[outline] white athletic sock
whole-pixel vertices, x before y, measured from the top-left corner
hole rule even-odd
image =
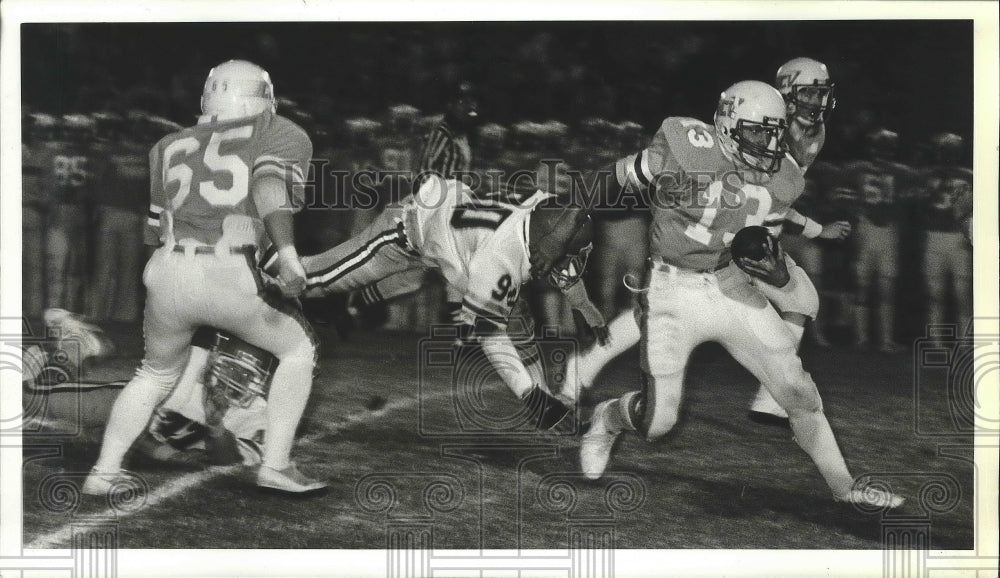
[[[304,410],[311,389],[313,368],[312,359],[293,358],[281,360],[276,370],[268,396],[266,442],[264,448],[263,465],[279,471],[288,467],[296,430]]]
[[[147,375],[140,369],[136,376],[128,383],[116,399],[111,411],[104,435],[100,455],[94,468],[100,472],[115,472],[121,469],[124,457],[132,445],[145,429],[155,409],[168,394],[174,382],[172,378],[153,378]],[[169,380],[170,386],[161,387],[161,381],[165,384]]]
[[[805,410],[793,411],[789,416],[791,428],[795,439],[799,446],[811,457],[833,493],[838,496],[843,495],[850,491],[854,481],[847,467],[831,428],[822,410],[811,411]]]

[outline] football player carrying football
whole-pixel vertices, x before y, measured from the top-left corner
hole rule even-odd
[[[570,408],[549,391],[539,364],[524,364],[506,331],[513,306],[517,303],[522,285],[530,279],[547,277],[566,290],[579,284],[591,245],[589,223],[582,226],[549,265],[532,269],[528,258],[559,221],[574,221],[580,209],[561,206],[546,194],[539,192],[518,205],[499,198],[479,198],[461,181],[433,177],[426,180],[415,193],[398,205],[389,205],[362,233],[323,253],[302,258],[307,274],[305,297],[317,297],[333,293],[353,291],[409,270],[432,268],[440,271],[447,284],[447,293],[458,306],[456,317],[465,336],[477,337],[483,351],[509,388],[535,412],[538,429],[554,429],[570,412]]]
[[[648,191],[652,220],[649,241],[651,258],[646,287],[640,290],[640,349],[643,389],[597,404],[589,431],[583,437],[580,450],[582,471],[588,478],[599,478],[606,468],[615,441],[622,431],[635,431],[652,442],[671,430],[678,419],[685,367],[693,347],[706,341],[717,341],[764,384],[788,414],[797,444],[811,457],[837,500],[894,508],[904,500],[884,491],[858,488],[847,467],[822,408],[819,392],[797,355],[797,341],[774,308],[749,279],[753,276],[782,289],[792,282],[779,244],[769,242],[760,262],[740,257],[739,266],[731,259],[729,246],[740,229],[764,224],[772,216],[783,215],[804,189],[801,170],[785,150],[786,104],[779,91],[763,82],[746,81],[735,84],[722,93],[712,126],[691,118],[667,117],[647,149],[619,160],[590,194],[588,206],[599,206],[608,198],[620,198],[625,187]],[[544,241],[550,253],[572,230],[560,230]]]
[[[795,58],[781,66],[776,73],[776,84],[786,103],[787,129],[784,136],[785,145],[803,175],[816,158],[825,141],[825,122],[835,105],[834,85],[824,64],[808,58]],[[598,344],[567,363],[567,385],[589,388],[604,365],[640,341],[640,329],[633,310],[620,315],[608,324],[610,337],[606,345]],[[799,343],[808,319],[814,319],[819,309],[819,301],[816,289],[803,268],[786,256],[787,264],[792,280],[786,287],[778,288],[756,280],[755,284],[775,307]],[[773,211],[764,222],[778,236],[786,221],[808,238],[844,239],[852,228],[847,221],[839,221],[823,226],[788,206],[786,211]],[[767,388],[761,385],[751,406],[750,416],[754,421],[787,425],[787,414],[769,394]]]
[[[305,287],[306,275],[293,244],[293,214],[301,204],[304,181],[312,150],[308,136],[294,123],[276,114],[273,86],[267,72],[252,63],[233,60],[211,69],[204,87],[198,124],[162,138],[150,152],[151,200],[147,244],[159,244],[142,274],[148,291],[144,317],[145,357],[140,368],[115,402],[104,437],[101,454],[82,490],[89,495],[111,492],[127,451],[144,429],[156,406],[170,394],[183,370],[194,331],[204,325],[220,328],[278,357],[267,408],[267,442],[256,485],[265,489],[302,495],[323,490],[327,485],[304,476],[290,460],[293,438],[311,388],[316,351],[312,330],[295,308],[265,292],[255,258],[267,237],[277,252],[278,281],[285,296],[297,296]]]

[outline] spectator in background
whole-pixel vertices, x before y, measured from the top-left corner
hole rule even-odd
[[[972,320],[972,247],[966,225],[972,214],[972,171],[959,165],[963,150],[963,139],[956,134],[942,133],[932,139],[930,150],[932,164],[922,176],[922,223],[926,236],[923,261],[928,300],[928,323],[932,325],[945,323],[948,303],[947,295],[950,288],[956,307],[960,334],[964,334]]]
[[[159,137],[181,127],[171,124],[175,129],[162,128],[162,135],[154,121],[145,113],[134,111],[126,119],[114,113],[99,113],[94,115],[97,125],[97,139],[93,149],[95,154],[104,158],[100,172],[95,175],[94,201],[97,213],[95,297],[91,302],[90,317],[99,320],[110,320],[129,323],[137,320],[140,312],[140,293],[141,271],[144,264],[143,231],[146,214],[149,185],[148,149]]]
[[[49,146],[56,126],[56,119],[49,114],[36,113],[25,115],[22,120],[24,140],[22,147],[22,299],[24,315],[34,318],[40,318],[45,306],[45,221],[49,202],[46,189],[42,186],[41,179],[44,167],[42,162],[45,157],[43,150]]]
[[[69,114],[63,116],[57,130],[57,137],[51,146],[44,149],[40,157],[42,194],[52,199],[46,226],[46,282],[48,286],[47,307],[79,311],[83,303],[84,278],[88,253],[88,206],[91,201],[93,160],[90,148],[95,128],[95,121],[85,114]]]
[[[865,135],[866,159],[849,164],[846,168],[847,177],[854,188],[861,205],[856,232],[857,251],[854,264],[856,285],[855,330],[856,345],[860,348],[867,348],[869,341],[870,291],[876,296],[879,336],[879,350],[888,353],[899,351],[899,347],[895,342],[895,295],[899,250],[900,200],[913,185],[915,175],[912,169],[896,161],[899,142],[898,134],[885,128],[876,128]]]
[[[451,179],[470,170],[472,163],[472,154],[469,139],[479,120],[478,103],[472,84],[468,82],[461,82],[454,97],[447,107],[444,118],[426,135],[416,179],[415,187],[419,187],[430,175],[437,175],[446,179]]]

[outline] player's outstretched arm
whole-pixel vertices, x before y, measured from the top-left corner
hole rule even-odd
[[[280,178],[269,176],[255,180],[253,191],[253,197],[259,213],[263,218],[266,231],[272,243],[277,249],[279,287],[286,297],[296,297],[305,290],[306,274],[294,245],[294,232],[293,217],[295,210],[288,202],[285,182]]]
[[[843,240],[851,233],[852,228],[850,223],[846,221],[837,221],[822,225],[805,215],[794,209],[790,209],[786,215],[785,220],[791,225],[789,232],[798,233],[810,239],[816,238]]]

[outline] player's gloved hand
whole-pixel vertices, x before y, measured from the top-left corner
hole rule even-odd
[[[610,338],[610,333],[603,316],[594,306],[580,309],[573,309],[574,316],[578,316],[580,321],[582,319],[582,324],[597,342],[602,346],[607,345]]]
[[[788,284],[790,278],[783,249],[778,241],[764,226],[750,226],[742,229],[734,236],[731,245],[731,251],[734,261],[739,268],[748,274],[769,284],[780,288]]]
[[[602,346],[608,343],[610,334],[606,324],[605,318],[589,298],[583,281],[578,281],[563,291],[575,315],[579,315],[587,329]]]
[[[835,222],[824,225],[818,237],[824,239],[832,239],[841,240],[846,238],[851,233],[852,227],[850,223],[846,221],[837,221]]]
[[[278,281],[282,294],[286,297],[296,297],[304,291],[306,286],[306,273],[299,257],[293,246],[287,246],[279,250],[278,255]]]
[[[537,430],[544,431],[557,431],[572,432],[574,428],[573,408],[569,406],[536,385],[528,393],[522,400],[529,411]]]

